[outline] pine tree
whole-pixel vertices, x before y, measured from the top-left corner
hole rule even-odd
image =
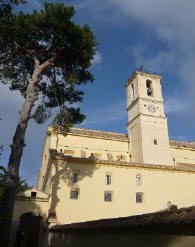
[[[54,119],[54,123],[62,125],[66,129],[74,123],[79,123],[86,117],[81,113],[79,108],[70,107],[71,104],[82,100],[83,93],[75,88],[79,85],[84,84],[94,79],[92,74],[88,70],[96,50],[97,44],[95,38],[88,25],[80,26],[76,24],[71,20],[75,12],[74,7],[70,6],[66,7],[62,4],[50,4],[46,3],[43,9],[39,12],[35,11],[31,14],[25,14],[22,12],[16,15],[11,13],[0,20],[0,80],[4,83],[11,82],[10,90],[19,90],[24,97],[25,101],[20,113],[19,119],[13,139],[13,143],[11,146],[11,152],[8,164],[6,180],[3,201],[3,207],[1,208],[0,223],[2,227],[1,246],[8,246],[8,242],[14,203],[18,179],[19,168],[25,142],[25,134],[28,122],[32,118],[39,123],[44,122],[51,114],[51,108],[59,108],[59,112]],[[32,110],[37,100],[39,104],[36,110],[32,114]]]
[[[0,19],[4,17],[10,13],[14,5],[19,5],[17,4],[23,3],[23,4],[27,2],[24,0],[0,0]]]

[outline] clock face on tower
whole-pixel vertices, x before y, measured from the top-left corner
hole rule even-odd
[[[147,107],[148,111],[152,113],[156,112],[156,108],[154,104],[149,104]]]

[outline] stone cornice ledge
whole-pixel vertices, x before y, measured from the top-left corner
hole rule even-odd
[[[49,198],[37,198],[39,197],[35,198],[29,197],[22,196],[24,197],[20,196],[16,196],[16,200],[19,201],[39,201],[48,202],[49,200]]]
[[[88,158],[74,157],[67,155],[62,154],[64,153],[58,153],[57,150],[51,149],[50,150],[50,154],[52,158],[53,159],[57,161],[65,160],[72,161],[88,162],[95,164],[101,164],[116,165],[122,167],[131,167],[142,168],[155,169],[164,170],[175,171],[194,172],[195,174],[195,167],[194,169],[192,168],[181,167],[164,165],[160,165],[143,163],[138,163],[123,161],[105,160],[101,160],[96,158],[90,157]]]

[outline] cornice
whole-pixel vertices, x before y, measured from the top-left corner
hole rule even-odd
[[[87,135],[83,134],[77,134],[69,132],[68,135],[78,136],[92,138],[99,139],[110,140],[122,142],[128,142],[128,138],[126,136],[126,139],[123,139],[111,137],[96,136]]]
[[[126,109],[126,111],[128,111],[133,108],[136,103],[140,100],[141,100],[152,103],[158,103],[162,104],[165,102],[162,100],[158,100],[154,99],[150,98],[152,99],[141,97],[137,97],[136,99],[132,101],[132,102]]]
[[[73,129],[74,130],[87,131],[95,133],[99,133],[99,137],[98,135],[94,135],[88,134],[89,135],[70,133],[71,132],[66,133],[69,135],[74,135],[87,137],[104,139],[117,141],[124,142],[128,142],[128,136],[124,134],[111,132],[106,132],[98,130],[91,130],[79,128],[72,128],[69,130]],[[180,141],[170,140],[169,143],[171,147],[181,149],[195,150],[195,143],[193,142],[184,142]],[[54,133],[52,130],[52,127],[50,126],[46,135],[46,136],[50,136],[52,133],[56,135],[58,133]],[[118,136],[117,138],[105,137],[105,134],[117,135]],[[127,126],[140,115],[141,114],[139,114],[127,124]],[[159,116],[155,116],[146,114],[147,117],[148,116],[153,117],[157,117]],[[162,117],[160,118],[166,119],[166,117]],[[142,115],[145,115],[145,114],[142,113]],[[46,138],[45,139],[46,141]],[[45,143],[44,144],[45,146]]]
[[[148,72],[139,71],[135,71],[128,81],[125,85],[125,88],[129,86],[129,85],[134,79],[138,74],[144,76],[148,76],[152,78],[157,78],[162,79],[162,76],[153,74]]]
[[[166,119],[168,119],[166,117],[158,116],[151,115],[149,114],[139,113],[138,115],[133,118],[133,119],[128,122],[126,126],[128,127],[134,120],[140,116],[147,116],[155,118]]]
[[[110,140],[126,142],[128,141],[127,135],[125,134],[109,132],[106,132],[97,130],[93,130],[78,128],[70,128],[68,132],[65,134],[76,136],[80,136],[92,138]],[[60,127],[58,132],[54,131],[51,133],[56,134],[63,134],[63,130],[61,131],[60,132]]]
[[[195,168],[190,168],[173,166],[163,165],[159,165],[142,163],[138,163],[123,161],[106,160],[102,160],[95,158],[84,158],[67,156],[63,154],[59,153],[55,150],[50,150],[50,153],[52,157],[52,159],[58,162],[68,161],[75,162],[78,164],[78,160],[80,163],[84,163],[90,165],[107,165],[116,167],[131,168],[137,168],[158,170],[162,170],[184,172],[190,172],[195,173]]]
[[[48,202],[49,200],[49,198],[38,198],[26,197],[16,196],[16,200],[19,201],[37,201]]]

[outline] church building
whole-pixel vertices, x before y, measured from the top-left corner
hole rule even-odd
[[[136,71],[125,85],[127,96],[127,111],[128,117],[127,130],[128,134],[124,134],[77,128],[72,128],[65,134],[62,128],[49,127],[46,134],[42,154],[42,166],[38,174],[37,186],[17,195],[14,211],[13,221],[19,221],[21,215],[30,212],[36,213],[43,217],[50,225],[70,223],[109,218],[113,218],[136,215],[165,210],[173,205],[181,208],[195,205],[195,143],[169,140],[167,122],[164,110],[164,104],[161,87],[161,76],[140,71]]]

